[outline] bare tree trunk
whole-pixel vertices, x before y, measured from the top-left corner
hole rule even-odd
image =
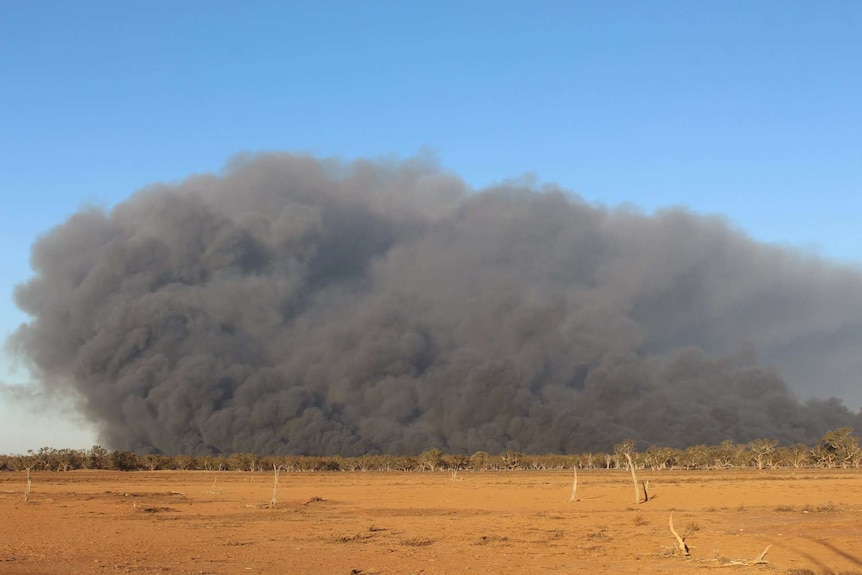
[[[635,504],[640,504],[640,496],[637,479],[635,471],[633,462],[630,455],[627,452],[622,455],[624,455],[627,460],[631,474],[634,486]]]
[[[277,493],[278,483],[280,468],[277,464],[273,464],[274,478],[274,486],[272,496],[269,507],[274,509],[276,507],[277,499]]]
[[[27,475],[27,483],[24,494],[24,499],[25,503],[29,503],[30,498],[31,486],[32,482],[31,477],[31,467],[26,467]]]

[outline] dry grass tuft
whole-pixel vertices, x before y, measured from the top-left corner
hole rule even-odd
[[[372,535],[360,533],[355,533],[357,534],[337,536],[332,539],[333,543],[346,543],[363,542],[368,540],[372,538]]]
[[[587,534],[587,538],[592,540],[599,541],[609,541],[612,539],[606,532],[605,528],[599,528],[598,530]]]
[[[493,535],[488,535],[482,536],[473,544],[475,545],[485,545],[497,543],[505,543],[509,541],[509,538],[505,536]]]
[[[178,512],[180,511],[174,508],[168,507],[149,506],[147,507],[137,507],[137,509],[145,513],[153,513],[174,512]]]
[[[684,538],[694,533],[697,533],[701,528],[699,524],[693,521],[691,521],[684,526],[684,534],[685,532]]]
[[[413,538],[403,539],[399,544],[406,546],[418,547],[431,545],[434,541],[432,539],[425,537],[416,537],[411,537]]]

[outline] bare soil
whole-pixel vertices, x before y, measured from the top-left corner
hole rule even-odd
[[[695,573],[711,571],[773,573],[862,573],[862,471],[813,470],[727,471],[641,471],[638,479],[650,479],[651,501],[635,505],[633,485],[627,471],[605,470],[579,473],[578,501],[571,503],[571,472],[461,472],[454,478],[448,473],[281,473],[276,509],[267,508],[272,494],[273,473],[223,472],[98,472],[34,473],[30,503],[24,503],[25,473],[0,473],[0,573],[29,575],[110,573],[159,574],[378,574]],[[673,510],[674,525],[691,547],[691,558],[677,555],[667,521]],[[765,564],[750,565],[770,545]]]

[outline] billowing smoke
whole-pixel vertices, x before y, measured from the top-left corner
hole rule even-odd
[[[623,439],[673,446],[768,437],[787,442],[812,442],[834,427],[860,424],[862,417],[837,400],[804,400],[828,390],[844,390],[844,400],[859,401],[857,373],[862,373],[862,271],[755,241],[720,219],[674,209],[653,215],[592,205],[561,191],[513,184],[471,193],[458,178],[424,161],[341,163],[287,155],[264,155],[234,161],[222,175],[195,176],[177,185],[158,185],[141,191],[108,212],[87,208],[41,237],[32,248],[33,279],[16,289],[16,303],[33,318],[13,335],[10,346],[27,360],[45,394],[76,398],[84,415],[99,426],[102,441],[111,448],[172,453],[248,452],[309,454],[414,453],[434,447],[457,452],[489,451],[566,452],[606,449]]]

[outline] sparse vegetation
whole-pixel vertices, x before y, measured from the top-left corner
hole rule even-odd
[[[111,452],[99,445],[83,450],[43,448],[23,455],[0,455],[0,471],[23,471],[28,468],[41,471],[68,471],[80,469],[101,469],[119,471],[192,470],[256,472],[276,466],[287,472],[313,472],[336,471],[363,472],[371,471],[448,472],[455,479],[460,479],[460,471],[531,470],[540,471],[573,469],[573,476],[580,469],[618,469],[632,472],[636,498],[640,502],[640,495],[635,472],[642,469],[659,470],[685,469],[690,470],[738,469],[862,468],[862,450],[859,437],[847,426],[826,433],[816,445],[779,446],[775,440],[761,439],[741,445],[727,440],[716,446],[696,445],[684,449],[650,446],[644,451],[638,451],[633,441],[624,441],[611,453],[555,454],[525,454],[510,450],[495,454],[479,451],[473,454],[447,454],[439,449],[432,449],[417,456],[369,454],[355,457],[331,456],[267,456],[247,453],[195,456],[186,454],[173,456],[152,454],[141,455],[124,451]],[[578,485],[573,480],[573,492]]]

